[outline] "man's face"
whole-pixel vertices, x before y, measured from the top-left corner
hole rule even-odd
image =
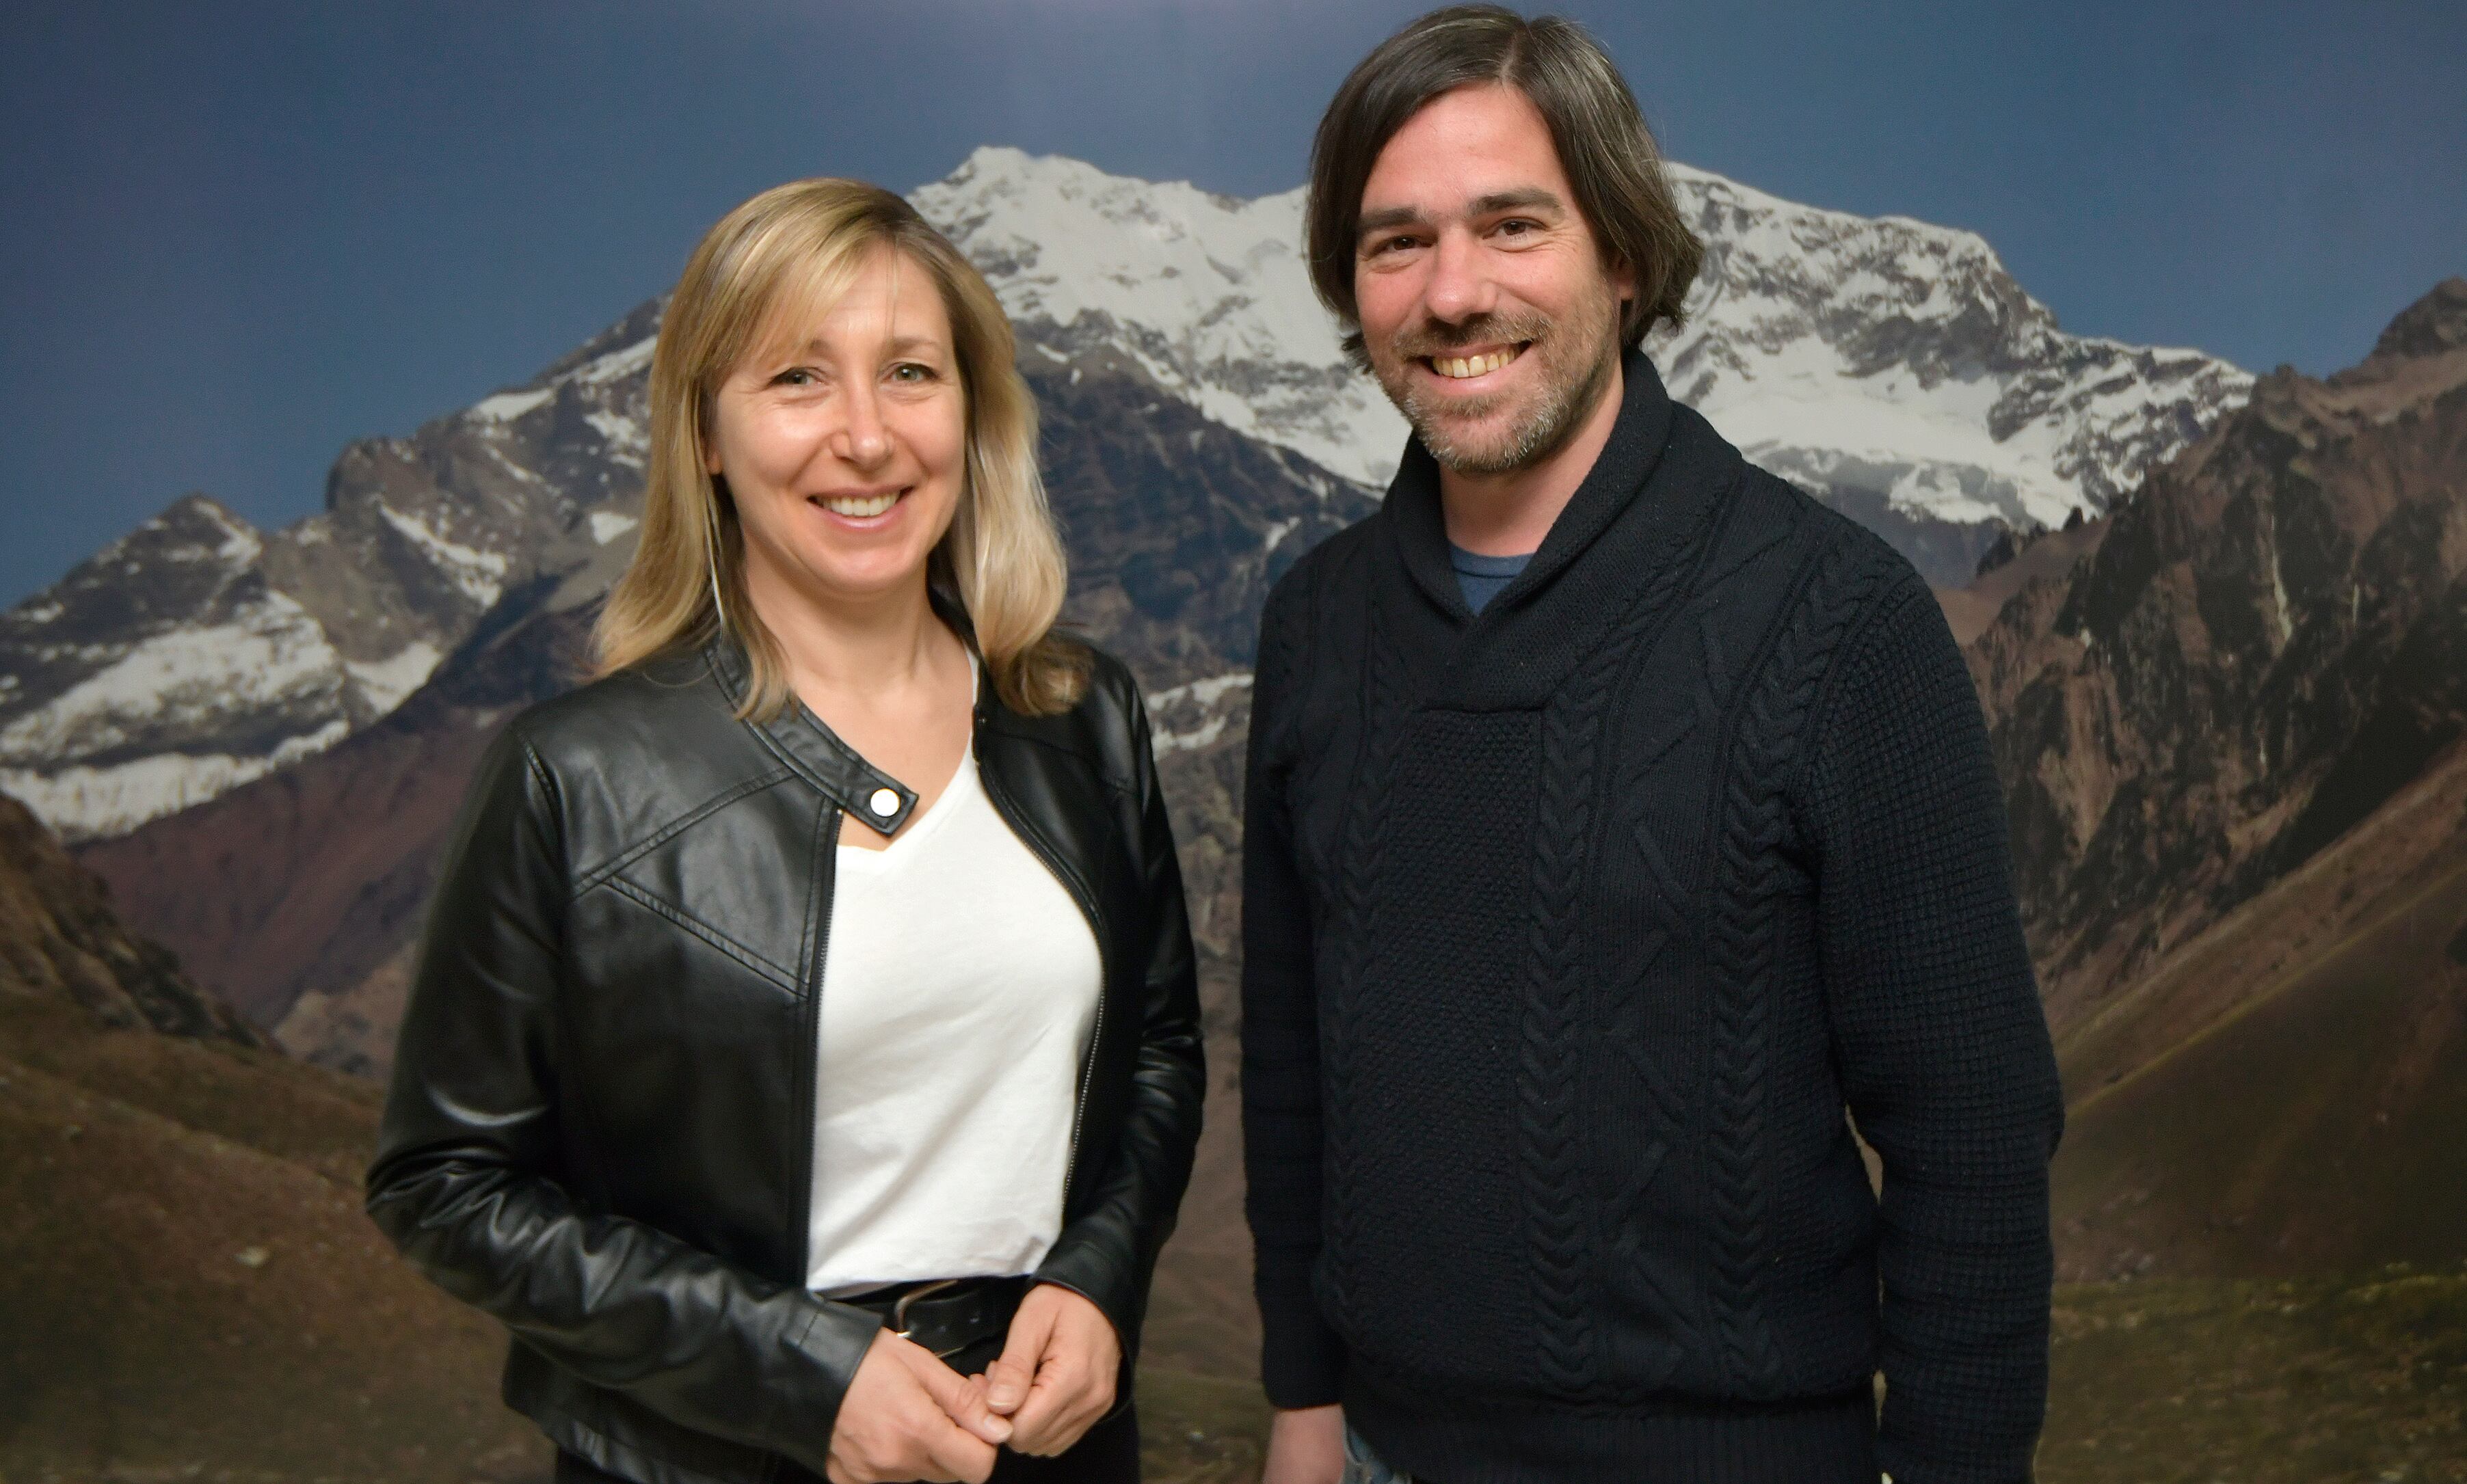
[[[1595,405],[1617,364],[1620,302],[1632,292],[1632,276],[1606,268],[1592,230],[1580,215],[1542,115],[1520,91],[1492,83],[1444,93],[1411,118],[1384,146],[1366,183],[1356,244],[1355,285],[1360,326],[1372,371],[1439,463],[1461,474],[1497,474],[1528,467],[1555,451]]]

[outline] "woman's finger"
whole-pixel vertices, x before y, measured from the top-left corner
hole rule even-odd
[[[946,1428],[929,1444],[928,1454],[935,1471],[926,1477],[958,1481],[963,1484],[986,1484],[997,1458],[996,1449],[980,1438],[955,1428]]]
[[[1014,1429],[1012,1422],[988,1408],[985,1387],[962,1376],[919,1347],[914,1356],[905,1356],[909,1369],[934,1403],[950,1421],[987,1446],[999,1445],[1010,1439]]]
[[[1042,1289],[1032,1288],[1023,1300],[1008,1328],[1002,1355],[987,1368],[987,1405],[995,1413],[1013,1414],[1027,1399],[1052,1338],[1055,1315],[1054,1307],[1041,1296]]]

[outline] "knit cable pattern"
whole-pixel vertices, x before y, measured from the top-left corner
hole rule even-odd
[[[1612,1285],[1643,1298],[1668,1323],[1668,1338],[1629,1338],[1624,1392],[1648,1394],[1661,1386],[1697,1341],[1691,1303],[1668,1280],[1677,1273],[1670,1254],[1646,1250],[1644,1218],[1653,1186],[1687,1124],[1688,1111],[1672,1068],[1653,1053],[1650,1039],[1635,1023],[1624,1023],[1611,1038],[1636,1086],[1644,1092],[1658,1135],[1647,1135],[1606,1206],[1606,1248],[1617,1259],[1608,1269]],[[1612,1009],[1630,1023],[1641,1021],[1669,952],[1691,944],[1698,934],[1684,906],[1691,899],[1645,806],[1651,788],[1631,788],[1629,834],[1651,888],[1644,897],[1646,913],[1622,959],[1625,969]],[[1731,580],[1785,537],[1786,531],[1774,528],[1700,583],[1688,607],[1695,619],[1702,675],[1689,707],[1641,743],[1634,776],[1649,779],[1666,757],[1700,729],[1718,735],[1731,683],[1719,640],[1722,594]]]
[[[1782,1362],[1756,1293],[1771,1243],[1769,1178],[1758,1167],[1767,1093],[1767,1062],[1777,939],[1771,924],[1783,887],[1786,782],[1828,664],[1884,573],[1846,543],[1831,545],[1821,558],[1810,589],[1783,629],[1747,700],[1733,764],[1724,789],[1718,863],[1724,881],[1706,944],[1711,972],[1711,1082],[1705,1146],[1713,1243],[1709,1287],[1725,1371],[1747,1396],[1776,1394]]]
[[[1331,1262],[1327,1269],[1337,1305],[1349,1313],[1358,1290],[1354,1270],[1360,1259],[1365,1210],[1353,1166],[1360,1143],[1353,1131],[1352,1097],[1356,1084],[1350,1053],[1359,1042],[1354,1020],[1377,943],[1374,905],[1387,836],[1388,800],[1406,727],[1404,666],[1374,595],[1367,604],[1362,752],[1350,790],[1340,864],[1341,973],[1330,1008],[1331,1032],[1324,1041],[1324,1097],[1329,1115],[1326,1127],[1333,1177],[1325,1195]]]
[[[1596,770],[1605,717],[1634,659],[1664,629],[1690,565],[1665,558],[1546,712],[1525,1000],[1520,1026],[1519,1104],[1524,1214],[1533,1244],[1532,1280],[1538,1368],[1552,1387],[1571,1394],[1597,1393],[1606,1383],[1597,1332],[1591,1319],[1584,1280],[1598,1259],[1591,1245],[1582,1172],[1585,1129],[1579,1117],[1584,1049],[1583,886],[1599,780]]]

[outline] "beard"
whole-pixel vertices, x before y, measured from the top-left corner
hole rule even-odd
[[[1529,467],[1556,453],[1594,409],[1618,362],[1619,303],[1606,283],[1595,302],[1580,305],[1563,322],[1534,311],[1478,315],[1454,325],[1432,322],[1399,333],[1368,357],[1376,380],[1438,464],[1460,475],[1499,475]],[[1524,344],[1519,360],[1538,356],[1536,385],[1500,391],[1473,398],[1441,396],[1411,373],[1414,362],[1476,345]]]

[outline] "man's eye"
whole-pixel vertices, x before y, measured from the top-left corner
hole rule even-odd
[[[1502,235],[1514,236],[1526,235],[1538,229],[1538,224],[1527,219],[1511,219],[1501,224],[1498,230]]]

